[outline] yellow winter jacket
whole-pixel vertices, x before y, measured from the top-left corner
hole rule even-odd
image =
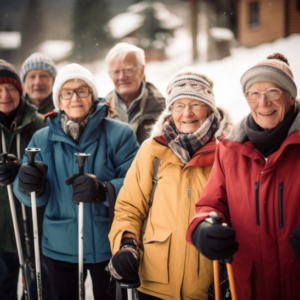
[[[189,223],[195,212],[195,204],[198,200],[206,184],[211,172],[216,146],[216,140],[213,136],[211,141],[194,154],[189,163],[185,166],[168,146],[164,138],[160,137],[153,139],[148,139],[142,145],[125,178],[124,185],[119,194],[115,208],[115,216],[109,236],[113,254],[119,250],[122,236],[125,231],[133,233],[140,238],[143,223],[148,213],[148,204],[152,188],[152,180],[156,157],[160,158],[161,162],[158,174],[158,182],[154,197],[153,204],[150,210],[145,234],[143,239],[144,251],[140,251],[140,266],[139,273],[141,281],[140,291],[147,294],[163,299],[203,299],[208,300],[208,289],[213,279],[212,262],[200,254],[198,250],[186,241],[186,235]]]

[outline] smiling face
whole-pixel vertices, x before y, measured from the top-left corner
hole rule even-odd
[[[140,86],[142,81],[144,77],[144,66],[140,66],[136,57],[135,53],[131,52],[126,55],[126,57],[122,60],[115,59],[110,62],[109,67],[110,72],[118,70],[122,70],[128,68],[134,68],[134,71],[132,75],[128,76],[125,75],[124,72],[120,72],[120,73],[117,77],[111,76],[111,78],[115,86],[116,91],[125,102],[129,106],[132,101],[139,95],[140,91]]]
[[[203,124],[206,119],[208,115],[208,110],[206,106],[201,106],[201,109],[192,111],[193,110],[190,110],[189,106],[195,104],[199,104],[200,101],[194,99],[186,98],[181,98],[183,99],[176,100],[173,104],[173,105],[178,104],[182,104],[186,105],[185,109],[184,110],[180,112],[174,111],[174,109],[172,109],[172,116],[176,127],[178,131],[185,134],[194,133]]]
[[[20,100],[20,94],[19,92],[14,85],[6,83],[2,83],[4,84],[0,84],[0,111],[7,116],[9,116],[15,111],[19,104]]]
[[[53,85],[53,78],[49,72],[45,70],[41,69],[33,69],[35,70],[30,70],[26,75],[24,83],[24,88],[28,94],[29,97],[32,102],[38,106],[45,100],[46,100],[51,93]]]
[[[60,96],[59,101],[60,109],[64,111],[67,115],[69,119],[78,123],[83,121],[85,117],[88,113],[91,107],[93,102],[92,99],[92,93],[90,93],[87,97],[83,98],[79,98],[75,92],[70,100],[63,100]],[[60,90],[67,89],[73,89],[81,87],[86,87],[87,85],[85,82],[79,79],[74,79],[68,81],[64,83]]]
[[[256,103],[248,103],[250,107],[252,116],[257,124],[265,130],[273,129],[284,119],[285,115],[289,112],[291,108],[295,103],[295,99],[287,92],[274,83],[270,82],[257,82],[250,86],[248,90],[256,90],[260,92],[264,92],[268,89],[274,87],[279,89],[283,91],[279,99],[271,101],[267,98],[265,94],[261,94],[259,101]]]

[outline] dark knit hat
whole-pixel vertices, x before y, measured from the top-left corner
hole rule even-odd
[[[241,78],[241,83],[244,94],[251,85],[257,82],[267,81],[272,82],[276,84],[282,88],[290,93],[295,100],[297,96],[297,87],[294,81],[293,74],[289,66],[287,59],[283,55],[279,53],[275,53],[259,63],[245,72]]]
[[[24,62],[21,68],[20,73],[20,78],[22,82],[23,83],[28,72],[35,69],[40,69],[48,71],[53,78],[53,81],[55,78],[57,73],[56,68],[56,67],[52,59],[47,55],[43,53],[37,52],[29,56]]]
[[[19,91],[20,95],[21,97],[23,93],[23,90],[21,82],[19,77],[16,71],[12,65],[6,61],[2,59],[0,59],[0,84],[1,84],[5,83],[14,85],[17,90]]]

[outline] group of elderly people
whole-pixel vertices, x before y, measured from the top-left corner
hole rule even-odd
[[[287,59],[281,54],[273,54],[245,72],[241,79],[242,90],[252,112],[234,127],[228,112],[216,106],[213,89],[213,81],[206,76],[190,69],[179,70],[170,81],[166,91],[165,109],[162,103],[163,98],[152,84],[144,80],[145,57],[140,48],[119,43],[108,55],[109,72],[116,89],[107,97],[108,103],[98,96],[95,78],[87,69],[77,64],[69,64],[58,72],[53,85],[53,103],[55,110],[43,116],[48,126],[33,134],[27,147],[40,148],[34,165],[29,164],[26,153],[21,164],[17,157],[9,161],[11,168],[0,165],[0,183],[2,188],[14,182],[14,193],[17,199],[27,206],[31,206],[30,192],[37,192],[37,206],[44,207],[42,249],[50,284],[50,299],[78,299],[78,203],[84,202],[84,280],[89,270],[93,284],[94,299],[114,299],[115,295],[106,293],[111,276],[118,282],[139,282],[138,295],[140,300],[163,299],[208,299],[208,289],[213,280],[212,260],[223,260],[231,257],[238,299],[300,299],[300,222],[297,178],[300,162],[297,155],[300,151],[300,106],[296,100],[297,88]],[[24,102],[19,82],[10,64],[0,63],[0,126],[11,128]],[[107,184],[112,186],[117,196],[113,223],[110,228]],[[91,154],[86,160],[83,176],[79,173],[75,152]],[[0,299],[15,299],[16,295],[7,296],[3,293],[5,281],[0,275]],[[214,224],[209,215],[213,210],[222,218],[222,224]],[[0,135],[5,136],[9,130],[2,130]],[[15,80],[7,80],[14,74]]]

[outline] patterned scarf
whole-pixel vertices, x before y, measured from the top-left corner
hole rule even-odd
[[[187,134],[183,134],[178,131],[171,119],[166,120],[163,127],[163,134],[168,142],[169,146],[181,161],[186,165],[194,154],[207,143],[208,143],[218,128],[220,119],[219,115],[212,113],[207,118],[197,131],[193,133]]]
[[[70,137],[78,144],[78,143],[83,132],[86,127],[89,120],[90,116],[96,109],[98,102],[96,101],[92,106],[82,122],[78,123],[74,121],[70,120],[66,113],[62,110],[61,117],[61,125],[64,132]]]

